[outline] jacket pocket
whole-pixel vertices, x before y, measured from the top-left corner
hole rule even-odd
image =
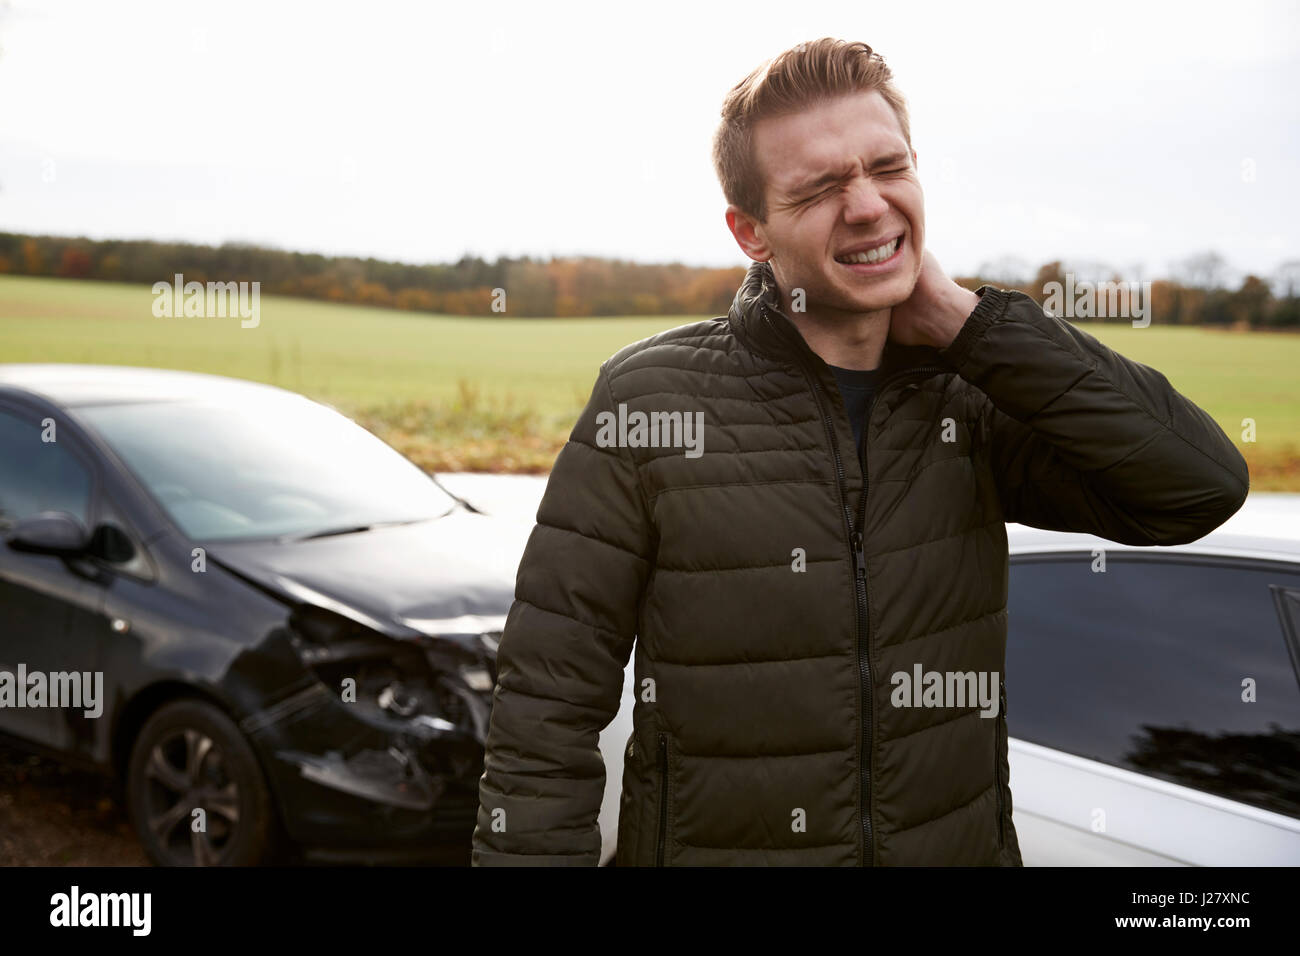
[[[658,757],[658,779],[659,787],[657,836],[655,865],[660,867],[665,866],[665,858],[670,825],[670,759],[671,737],[665,732],[659,732],[657,737]]]
[[[999,696],[999,711],[995,731],[994,765],[997,817],[997,831],[998,847],[1003,849],[1005,841],[1004,804],[1002,770],[1002,756],[1007,738],[1005,685],[1000,681]]]

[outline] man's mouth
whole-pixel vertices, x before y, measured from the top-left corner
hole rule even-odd
[[[890,240],[872,248],[859,250],[835,257],[836,262],[847,265],[855,264],[870,265],[878,264],[886,261],[893,257],[900,249],[903,241],[903,236],[899,235]]]

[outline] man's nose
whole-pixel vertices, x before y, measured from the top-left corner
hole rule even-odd
[[[846,198],[845,217],[848,222],[867,222],[880,218],[889,210],[889,204],[874,181],[870,176],[860,176],[854,178],[846,190]]]

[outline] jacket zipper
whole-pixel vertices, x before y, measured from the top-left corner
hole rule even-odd
[[[869,600],[862,530],[869,488],[865,463],[863,467],[863,493],[856,522],[848,509],[843,464],[835,435],[833,420],[823,400],[823,386],[805,357],[800,357],[800,364],[806,380],[810,382],[830,444],[836,471],[837,483],[854,570],[858,636],[857,647],[860,676],[860,690],[863,719],[863,736],[861,760],[860,816],[863,830],[862,857],[864,866],[874,865],[871,817],[874,802],[871,790],[871,754],[873,750],[872,690],[868,642]],[[919,366],[897,371],[879,383],[874,391],[864,424],[863,447],[864,456],[869,444],[869,425],[876,398],[883,392],[887,384],[900,377],[917,374],[949,371],[941,366]],[[766,310],[762,306],[762,316],[780,336]],[[797,346],[813,354],[801,339]]]
[[[857,652],[860,674],[860,694],[863,723],[860,799],[859,811],[863,829],[863,866],[873,864],[870,805],[870,763],[872,724],[871,681],[869,656],[866,652],[866,611],[865,564],[862,533],[854,529],[854,522],[848,508],[845,486],[846,479],[831,416],[823,401],[824,388],[804,362],[804,375],[811,382],[818,407],[830,444],[836,471],[837,485],[846,532],[852,557],[855,580],[855,604],[857,615]]]
[[[864,842],[863,851],[864,865],[874,865],[874,849],[872,840],[871,817],[874,807],[874,794],[870,787],[871,758],[874,748],[873,700],[869,659],[869,580],[867,576],[864,549],[864,524],[870,486],[867,458],[869,448],[870,424],[875,402],[890,382],[900,378],[916,375],[927,375],[948,370],[938,366],[919,366],[898,371],[888,376],[874,388],[863,422],[863,446],[859,461],[862,473],[863,489],[852,537],[854,554],[855,588],[858,600],[859,662],[864,713],[864,725],[862,791],[866,796],[860,809],[863,819]],[[841,485],[841,499],[845,498]],[[836,448],[837,468],[839,454]]]
[[[668,786],[668,754],[666,734],[661,732],[658,735],[658,760],[660,775],[660,794],[658,840],[656,856],[656,867],[664,867],[664,861],[666,838]]]

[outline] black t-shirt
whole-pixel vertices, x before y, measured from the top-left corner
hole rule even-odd
[[[879,369],[863,370],[845,369],[829,365],[836,378],[851,421],[853,433],[860,458],[866,414],[873,394]]]

